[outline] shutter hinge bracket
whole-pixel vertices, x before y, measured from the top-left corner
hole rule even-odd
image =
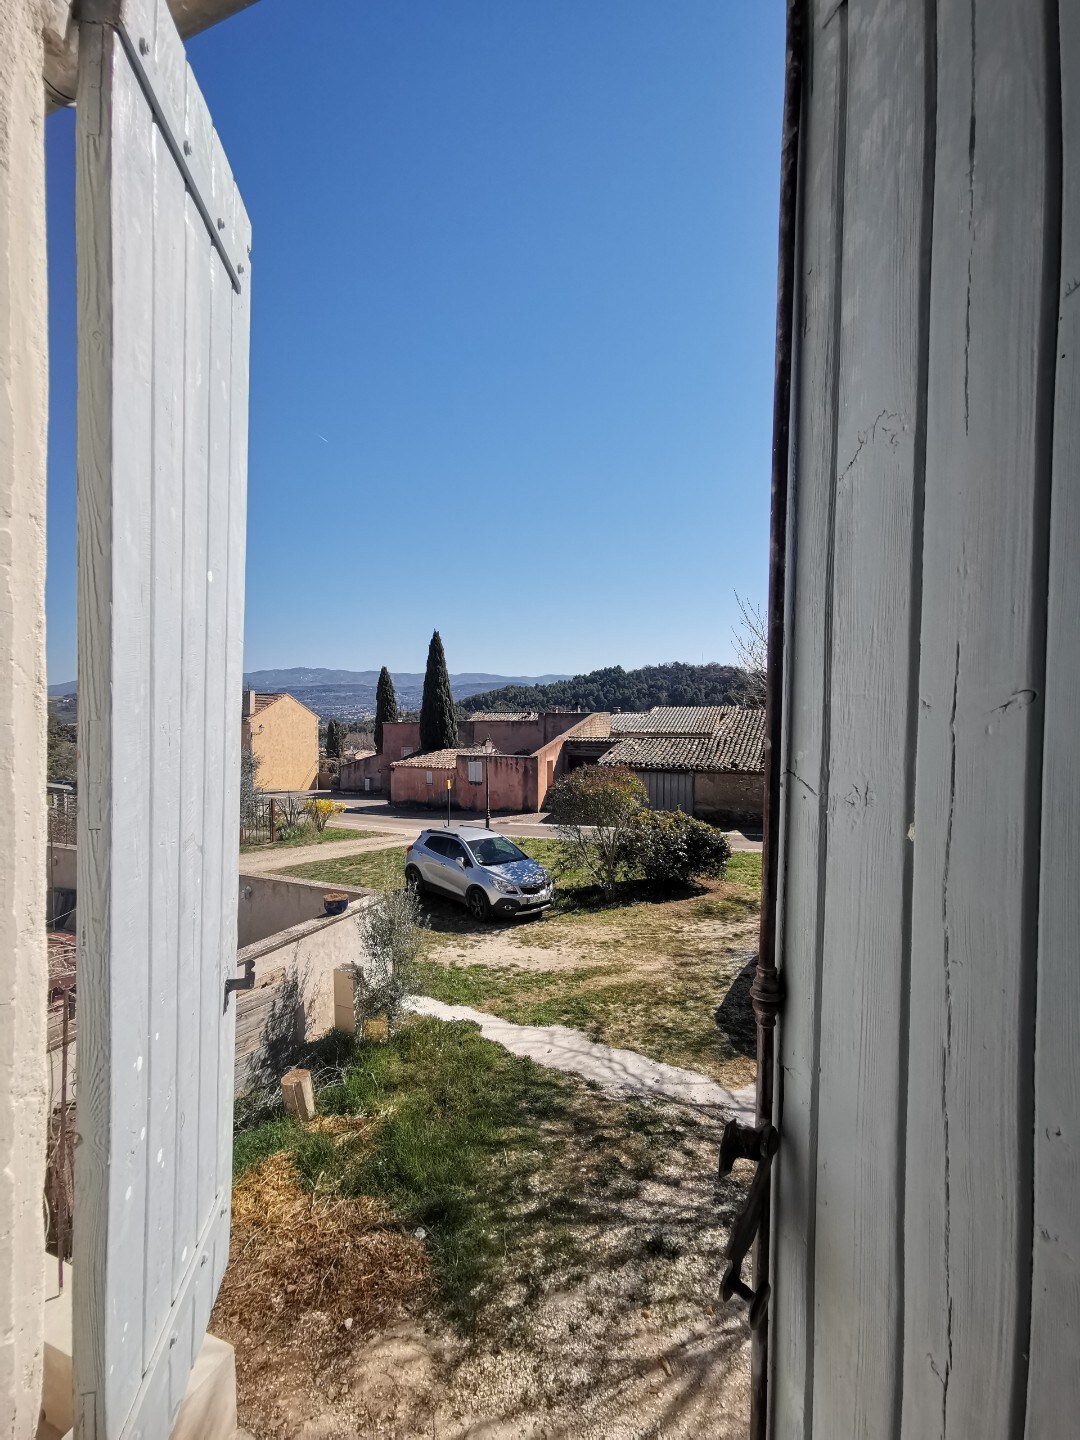
[[[230,977],[225,979],[224,1009],[228,1008],[230,993],[255,989],[255,980],[254,957],[249,957],[244,960],[244,974],[242,978]]]
[[[764,1282],[756,1291],[741,1279],[742,1263],[752,1244],[760,1224],[762,1205],[769,1192],[772,1160],[779,1145],[779,1132],[767,1121],[751,1127],[733,1118],[728,1121],[722,1134],[719,1156],[719,1178],[727,1177],[736,1159],[756,1161],[757,1169],[744,1205],[732,1226],[725,1251],[726,1265],[721,1282],[721,1298],[726,1303],[735,1295],[749,1303],[749,1321],[751,1329],[757,1329],[765,1317],[771,1292],[769,1284]]]

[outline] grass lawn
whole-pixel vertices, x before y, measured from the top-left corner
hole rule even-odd
[[[368,851],[353,855],[308,862],[284,867],[279,873],[330,885],[342,885],[380,890],[398,888],[404,884],[404,872],[405,846],[398,846],[385,849]],[[351,831],[351,838],[362,838],[361,832]]]
[[[715,1298],[726,1234],[745,1193],[745,1177],[735,1174],[717,1186],[714,1169],[719,1124],[660,1104],[611,1101],[575,1077],[544,1069],[485,1040],[472,1025],[413,1018],[383,1045],[330,1036],[299,1059],[315,1077],[318,1115],[308,1126],[275,1114],[235,1137],[231,1254],[212,1319],[213,1330],[236,1346],[240,1419],[255,1434],[395,1435],[404,1440],[460,1435],[463,1414],[512,1415],[521,1433],[602,1434],[663,1433],[680,1440],[704,1433],[733,1437],[744,1433],[749,1367],[745,1310],[736,1306],[717,1316]],[[695,1357],[685,1374],[663,1361],[684,1348]],[[672,1429],[665,1418],[671,1405],[686,1417]]]
[[[294,848],[334,841],[353,840],[359,838],[356,830],[329,826],[320,833],[311,825],[298,829],[287,839],[271,842],[244,844],[240,846],[240,854],[256,852],[275,852],[280,849]]]
[[[387,1043],[362,1045],[337,1035],[317,1044],[302,1062],[325,1081],[318,1093],[319,1117],[365,1117],[369,1123],[356,1129],[309,1127],[278,1114],[235,1137],[233,1171],[237,1189],[272,1155],[288,1152],[301,1186],[312,1194],[371,1198],[382,1202],[397,1224],[422,1236],[444,1312],[458,1325],[471,1329],[495,1292],[507,1257],[528,1245],[538,1281],[552,1264],[582,1265],[588,1257],[573,1244],[573,1227],[586,1215],[591,1200],[568,1190],[630,1193],[657,1170],[658,1148],[679,1143],[697,1124],[661,1107],[599,1100],[584,1083],[511,1054],[481,1037],[475,1026],[419,1018],[406,1023]],[[589,1183],[550,1194],[550,1172],[571,1163],[568,1148],[586,1152],[571,1161],[591,1173]],[[540,1200],[535,1182],[547,1176]]]
[[[419,991],[448,1003],[462,1004],[524,1024],[561,1024],[580,1029],[594,1039],[704,1073],[735,1089],[751,1082],[755,1073],[752,1018],[748,990],[739,974],[756,948],[761,879],[761,853],[735,852],[723,880],[706,882],[694,892],[652,897],[626,885],[613,903],[603,904],[582,875],[561,874],[557,902],[542,921],[479,927],[460,907],[434,899],[428,904],[429,942],[419,969]],[[404,850],[392,849],[299,865],[291,873],[325,883],[387,888],[403,883]],[[558,841],[528,839],[515,842],[550,869],[557,865]],[[723,1000],[719,1026],[712,1018]]]

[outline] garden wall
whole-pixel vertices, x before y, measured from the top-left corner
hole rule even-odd
[[[335,886],[270,875],[241,873],[239,877],[237,931],[238,948],[242,949],[316,919],[323,920],[323,895],[331,888],[346,893],[354,902],[367,892],[355,887]]]
[[[244,1086],[249,1060],[259,1049],[265,1025],[280,985],[292,967],[308,975],[303,1001],[296,1018],[297,1035],[311,1040],[333,1027],[334,1011],[333,970],[355,963],[359,957],[358,915],[371,898],[354,890],[355,897],[341,916],[313,918],[241,948],[237,956],[238,967],[253,961],[256,989],[237,994],[235,1082],[238,1091]],[[241,883],[262,877],[241,877]]]

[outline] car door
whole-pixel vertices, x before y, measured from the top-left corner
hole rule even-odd
[[[472,879],[473,863],[465,848],[459,841],[446,837],[442,841],[446,849],[446,869],[445,888],[463,899]]]
[[[444,836],[430,835],[416,849],[415,856],[425,882],[433,887],[445,888],[448,880],[445,847],[447,842]]]

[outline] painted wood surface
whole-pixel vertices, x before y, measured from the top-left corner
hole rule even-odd
[[[1036,1006],[1033,1263],[1027,1405],[1028,1435],[1052,1435],[1058,1416],[1080,1416],[1080,1032],[1080,768],[1076,754],[1080,706],[1080,274],[1080,9],[1074,4],[1060,7],[1062,234],[1056,314],[1056,380],[1054,393],[1043,765],[1043,791]]]
[[[1080,1394],[1080,1063],[1077,1059],[1080,791],[1074,723],[1080,686],[1080,480],[1078,476],[1080,295],[1079,28],[1071,9],[1007,0],[939,0],[935,3],[814,2],[804,134],[792,468],[781,958],[788,993],[778,1047],[782,1145],[776,1168],[771,1433],[778,1437],[1063,1437],[1074,1433]]]
[[[75,1210],[74,1349],[77,1434],[94,1438],[166,1436],[197,1354],[227,1254],[235,1003],[224,1004],[224,980],[235,971],[235,887],[245,512],[248,321],[246,216],[201,96],[191,79],[164,0],[138,0],[140,35],[104,23],[82,25],[77,126],[77,216],[80,366],[78,552],[81,809],[79,843],[80,1087]],[[231,266],[206,221],[212,212],[243,240],[243,259]],[[177,164],[177,132],[206,166]],[[147,95],[148,73],[162,84],[160,96]],[[193,176],[203,173],[206,192],[193,193]],[[167,110],[178,130],[169,134],[160,117]]]
[[[800,340],[793,379],[792,490],[789,506],[787,653],[791,661],[785,674],[784,849],[781,870],[786,874],[777,945],[787,990],[782,1024],[778,1031],[777,1099],[785,1115],[784,1162],[775,1168],[773,1298],[771,1327],[773,1431],[778,1436],[798,1435],[813,1405],[814,1289],[816,1200],[823,908],[820,901],[826,853],[829,787],[828,714],[836,454],[839,291],[842,280],[843,173],[846,114],[847,8],[814,7],[807,85],[815,100],[804,121],[802,165],[805,177],[796,301]]]

